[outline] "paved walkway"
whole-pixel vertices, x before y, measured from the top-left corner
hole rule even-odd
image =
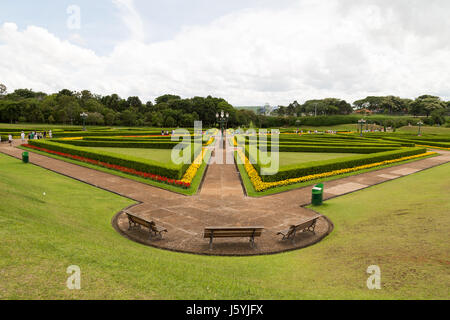
[[[325,217],[320,218],[316,230],[316,234],[306,233],[297,236],[295,246],[289,241],[284,243],[276,234],[293,224],[297,224],[306,219],[317,216],[316,212],[302,207],[311,202],[311,186],[261,198],[251,198],[244,195],[238,171],[235,165],[213,163],[209,165],[201,190],[197,196],[188,197],[127,179],[30,152],[30,162],[36,165],[135,200],[140,203],[129,209],[134,213],[155,221],[159,225],[166,227],[170,232],[161,240],[148,241],[148,232],[136,230],[128,232],[128,221],[122,212],[113,218],[113,226],[123,235],[137,242],[164,249],[193,253],[221,255],[249,255],[275,253],[309,246],[321,240],[332,231],[332,223]],[[442,164],[450,161],[450,152],[440,151],[440,156],[345,178],[325,183],[325,199],[331,198],[404,176],[422,170]],[[250,226],[265,226],[262,237],[256,240],[256,248],[251,249],[247,239],[215,239],[214,251],[209,251],[208,240],[202,238],[204,228],[208,226]],[[22,150],[1,143],[0,152],[20,159]],[[231,150],[220,150],[225,158]]]

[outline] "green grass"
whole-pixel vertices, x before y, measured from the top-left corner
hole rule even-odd
[[[325,153],[303,152],[279,152],[279,162],[280,168],[286,166],[293,165],[306,162],[326,160],[352,156],[353,155],[357,155],[359,154],[345,153]],[[261,152],[261,159],[270,159],[271,153],[269,152]]]
[[[95,151],[103,151],[116,154],[123,155],[128,155],[149,160],[153,160],[162,163],[169,163],[173,164],[171,159],[172,149],[154,149],[132,148],[119,148],[97,147],[84,147],[88,149]]]
[[[211,150],[207,151],[204,157],[204,160],[195,177],[191,183],[191,187],[188,189],[184,189],[174,186],[158,182],[118,171],[102,167],[79,161],[68,158],[63,157],[24,147],[19,146],[18,148],[27,151],[31,152],[29,157],[32,157],[32,153],[36,153],[42,155],[74,164],[89,168],[103,172],[115,175],[157,187],[163,189],[182,194],[189,196],[197,194],[205,172],[207,167],[207,164],[211,155]]]
[[[233,258],[199,256],[169,252],[136,244],[117,234],[111,226],[111,218],[117,212],[134,202],[32,165],[24,165],[18,160],[0,154],[0,191],[4,199],[0,203],[0,233],[2,241],[0,248],[0,299],[435,299],[448,299],[449,275],[448,271],[449,257],[448,242],[450,206],[446,192],[450,187],[448,176],[450,164],[445,165],[326,202],[320,210],[335,222],[335,231],[321,243],[302,250],[271,256]],[[366,288],[367,267],[373,264],[380,265],[382,274],[382,290],[371,291]],[[79,265],[82,273],[81,291],[70,291],[64,287],[67,279],[66,268],[71,265]]]

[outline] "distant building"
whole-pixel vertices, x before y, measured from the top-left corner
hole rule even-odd
[[[359,109],[354,112],[357,114],[373,114],[373,111],[372,111],[368,109]]]

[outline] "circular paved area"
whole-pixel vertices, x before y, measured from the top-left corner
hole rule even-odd
[[[190,253],[213,255],[252,255],[269,254],[298,249],[314,244],[326,237],[332,231],[333,225],[326,217],[320,217],[314,234],[309,232],[297,235],[295,245],[290,241],[283,241],[277,233],[303,221],[317,216],[317,212],[301,207],[311,202],[311,186],[261,198],[251,198],[244,195],[236,165],[230,164],[210,164],[200,193],[192,198],[177,194],[134,181],[36,154],[31,153],[30,161],[34,164],[138,201],[139,203],[128,210],[146,219],[155,221],[157,225],[167,228],[168,232],[163,239],[150,241],[148,230],[128,230],[128,221],[122,211],[113,218],[113,227],[122,235],[134,241],[158,248]],[[336,180],[325,183],[325,200],[394,179],[450,161],[450,153],[442,151],[442,156],[421,160],[406,164]],[[248,239],[215,239],[213,251],[209,249],[209,239],[203,239],[203,228],[212,226],[230,227],[235,226],[264,226],[265,229],[261,237],[256,239],[256,248],[251,248]],[[1,145],[0,152],[20,158],[22,150]]]
[[[182,252],[210,255],[257,255],[274,253],[306,247],[318,242],[331,232],[332,225],[327,218],[323,217],[319,219],[314,233],[308,232],[297,235],[295,244],[290,241],[282,241],[282,237],[276,234],[308,219],[318,217],[316,212],[301,207],[298,200],[288,205],[281,200],[273,198],[253,199],[245,196],[237,168],[234,164],[215,164],[213,158],[207,170],[199,195],[188,197],[179,196],[159,202],[146,202],[128,209],[133,213],[168,229],[168,233],[163,235],[163,239],[149,239],[149,233],[147,228],[129,230],[128,218],[122,211],[113,220],[113,225],[123,235],[140,243],[160,248]],[[209,239],[204,239],[203,234],[205,227],[238,227],[261,226],[265,228],[261,237],[256,239],[256,246],[252,249],[248,238],[214,239],[213,249],[209,250]],[[224,160],[228,152],[219,148],[215,153],[223,152]]]

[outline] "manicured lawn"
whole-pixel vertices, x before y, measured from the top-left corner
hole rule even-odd
[[[335,223],[335,231],[321,243],[303,250],[277,255],[246,258],[209,257],[175,253],[142,246],[123,238],[112,229],[111,219],[116,212],[133,203],[132,201],[31,165],[25,165],[15,159],[0,154],[0,191],[3,200],[0,204],[0,234],[2,241],[0,248],[0,299],[328,299],[337,298],[386,299],[429,298],[448,299],[449,275],[448,271],[449,257],[448,237],[450,221],[448,195],[450,189],[449,164],[329,201],[320,210]],[[366,288],[367,267],[373,264],[380,265],[382,274],[382,290],[371,291]],[[82,273],[81,291],[70,291],[64,287],[67,279],[66,268],[71,265],[79,265]]]
[[[85,149],[109,152],[118,154],[123,155],[129,155],[145,159],[152,160],[162,163],[172,163],[171,159],[172,149],[155,149],[133,148],[123,148],[93,147],[89,147]]]
[[[314,161],[317,161],[333,159],[345,157],[350,157],[353,155],[357,155],[359,154],[345,153],[319,153],[297,152],[279,152],[280,167],[296,164]],[[266,153],[266,155],[263,154],[262,157],[270,157],[271,153]]]

